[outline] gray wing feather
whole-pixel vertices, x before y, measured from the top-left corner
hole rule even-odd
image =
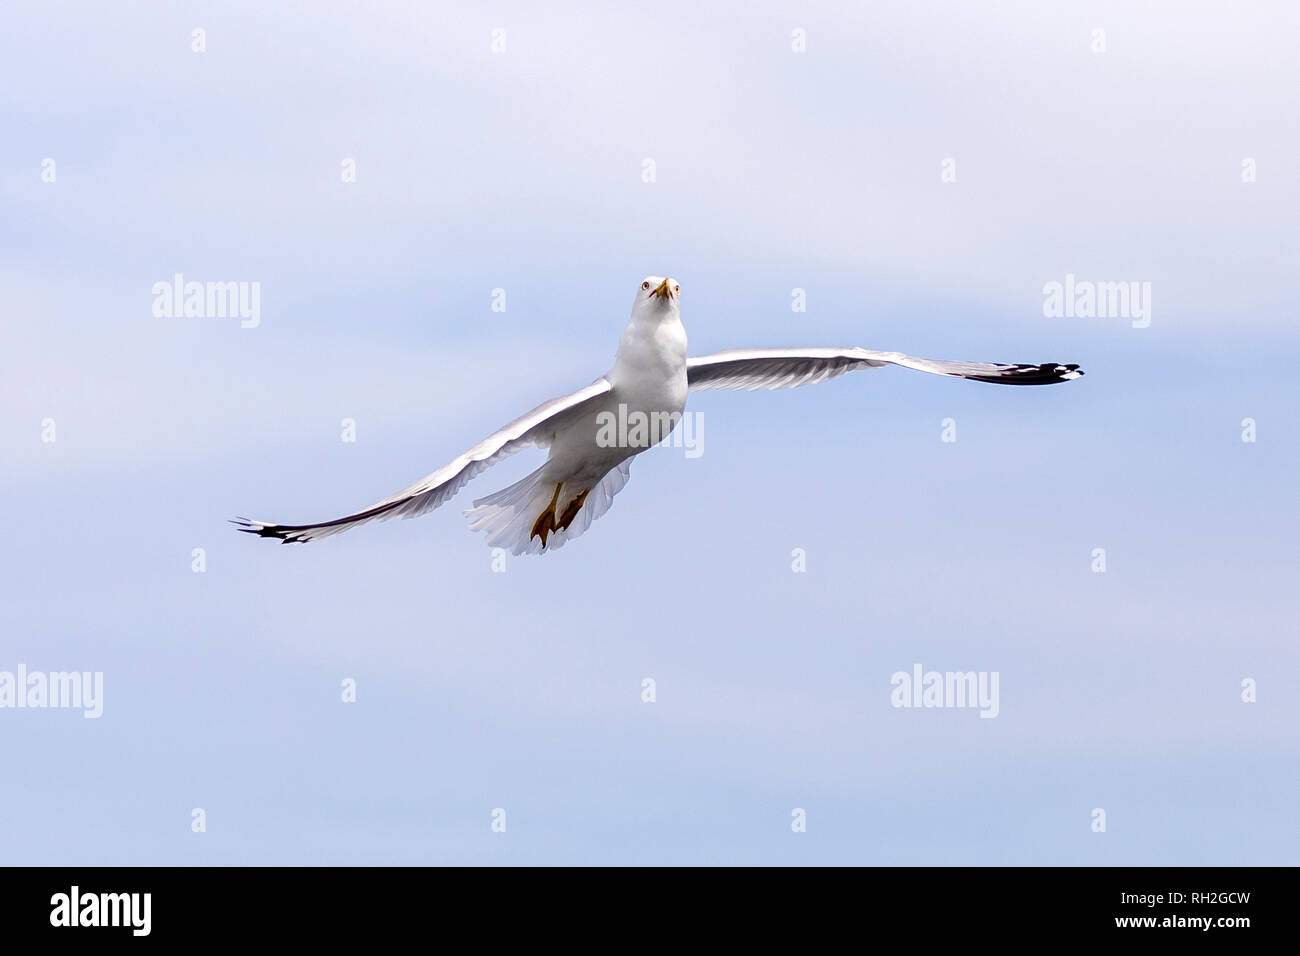
[[[446,465],[405,489],[362,511],[323,523],[293,526],[242,518],[233,521],[241,531],[279,539],[287,543],[311,541],[343,532],[368,521],[421,515],[436,508],[459,492],[467,482],[498,461],[524,448],[549,446],[557,430],[582,414],[612,389],[609,381],[603,377],[571,395],[550,400],[503,427]]]
[[[1077,366],[1049,363],[1037,365],[959,362],[918,358],[899,353],[853,348],[802,348],[798,349],[770,349],[730,350],[688,359],[689,390],[730,389],[748,390],[789,388],[825,381],[853,370],[894,365],[934,374],[1000,384],[1025,385],[1048,384],[1077,378],[1084,374]]]

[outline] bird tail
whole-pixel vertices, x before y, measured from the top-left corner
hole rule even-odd
[[[614,497],[626,485],[630,470],[630,460],[625,460],[610,471],[591,489],[565,489],[565,499],[577,493],[581,498],[562,510],[556,508],[559,493],[553,480],[541,478],[545,465],[519,481],[493,494],[474,501],[474,507],[464,513],[470,520],[470,531],[485,531],[487,546],[504,548],[515,554],[539,554],[562,547],[564,543],[581,535],[594,521],[608,510]]]

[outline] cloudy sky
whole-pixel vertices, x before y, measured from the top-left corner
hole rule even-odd
[[[653,12],[580,4],[140,3],[120,8],[9,2],[0,28],[0,324],[0,480],[8,510],[0,559],[0,672],[103,672],[103,714],[0,707],[0,841],[13,864],[412,863],[1299,864],[1300,668],[1295,611],[1300,290],[1294,279],[1300,206],[1300,15],[1290,3],[835,3],[655,4]],[[459,510],[538,466],[536,452],[499,465],[443,510],[298,548],[235,535],[228,517],[317,521],[368,505],[431,471],[524,410],[607,369],[638,283],[647,273],[678,277],[692,354],[742,346],[855,345],[958,360],[1081,363],[1088,377],[1053,389],[1011,389],[884,369],[793,392],[697,394],[703,455],[661,448],[639,458],[612,511],[561,553],[509,561],[501,574]],[[891,706],[892,675],[922,670],[998,673],[999,711]],[[259,283],[260,320],[154,315],[154,283],[185,279]],[[1149,283],[1149,316],[1046,317],[1044,286],[1076,281]]]

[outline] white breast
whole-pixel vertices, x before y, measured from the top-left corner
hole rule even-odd
[[[683,324],[675,316],[649,322],[634,315],[629,321],[622,335],[614,366],[609,375],[617,400],[626,403],[628,408],[646,412],[681,412],[685,406],[687,391],[686,367],[687,339]]]

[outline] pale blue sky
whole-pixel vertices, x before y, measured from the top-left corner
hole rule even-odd
[[[11,863],[940,863],[1297,864],[1299,677],[1295,619],[1297,424],[1298,19],[1294,4],[1025,3],[655,5],[651,13],[572,4],[175,4],[8,3],[0,17],[0,278],[5,304],[0,355],[0,481],[9,511],[0,563],[0,669],[104,671],[104,715],[0,709],[0,846]],[[608,366],[637,283],[646,273],[677,276],[693,354],[742,346],[857,345],[949,359],[1081,363],[1088,377],[1053,389],[1006,389],[887,368],[788,393],[703,393],[704,455],[661,449],[639,458],[612,511],[561,553],[512,560],[501,575],[459,511],[537,465],[527,453],[489,472],[441,511],[293,549],[234,534],[229,516],[314,521],[367,505],[419,478],[533,404],[586,383]],[[890,675],[919,663],[927,669],[1000,672],[1000,715],[890,708]],[[178,271],[193,279],[261,282],[262,323],[153,317],[151,286]],[[1041,287],[1065,277],[1152,282],[1153,320],[1044,318]],[[340,419],[357,420],[357,443],[340,442]],[[339,702],[344,677],[357,679],[358,702]],[[806,549],[808,573],[791,573],[791,549]],[[495,807],[507,809],[507,834],[489,832]],[[808,832],[790,832],[793,807],[807,810]],[[1242,679],[1258,681],[1258,702],[1240,702]],[[207,549],[207,573],[190,572],[194,547]],[[957,443],[940,442],[942,419],[957,420]],[[207,833],[190,832],[193,807],[207,811]],[[794,287],[807,289],[808,312],[790,311]],[[1107,810],[1107,833],[1090,832],[1094,807]],[[507,289],[508,312],[489,310],[495,287]],[[657,703],[640,702],[644,677],[657,681]],[[807,53],[791,52],[792,29],[807,30]]]

